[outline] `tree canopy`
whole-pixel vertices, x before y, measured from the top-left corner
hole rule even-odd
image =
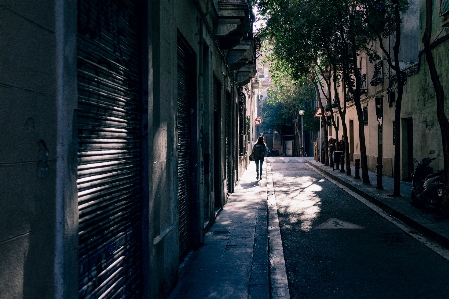
[[[359,132],[362,178],[365,183],[369,182],[361,100],[361,68],[359,64],[359,55],[364,52],[372,62],[379,59],[381,54],[389,56],[388,62],[391,68],[393,60],[398,63],[397,50],[392,60],[389,49],[382,48],[382,38],[389,36],[394,33],[399,37],[401,19],[399,14],[407,9],[407,0],[322,0],[318,1],[304,0],[256,0],[258,9],[266,25],[260,32],[263,41],[271,43],[273,58],[282,62],[279,62],[293,78],[301,78],[307,76],[321,88],[322,95],[326,98],[327,105],[331,105],[332,82],[336,84],[343,83],[350,96],[344,96],[338,111],[343,121],[346,113],[346,101],[353,101],[356,108],[359,125]],[[377,53],[374,43],[380,39],[382,53]],[[324,130],[324,142],[327,149],[327,130]],[[399,49],[399,39],[397,38],[395,50]],[[339,96],[335,89],[334,100]],[[327,163],[327,153],[325,149],[325,163]],[[319,103],[322,110],[324,115],[323,105]],[[346,128],[343,128],[345,138]]]
[[[293,121],[297,118],[297,114],[300,109],[306,111],[304,122],[304,126],[305,130],[314,131],[318,130],[319,122],[313,118],[314,111],[313,104],[316,98],[315,89],[312,83],[306,77],[299,80],[295,80],[288,74],[283,72],[283,69],[273,65],[271,72],[274,83],[268,90],[267,95],[267,99],[264,104],[263,115],[264,120],[263,127],[265,130],[274,129],[281,132],[289,129],[293,125]]]

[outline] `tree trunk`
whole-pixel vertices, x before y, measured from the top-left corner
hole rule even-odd
[[[328,130],[326,114],[324,107],[322,107],[322,114],[323,112],[322,120],[324,136],[323,138],[324,144],[324,164],[327,166],[329,166],[329,161],[328,142]]]
[[[401,102],[399,99],[399,91],[398,92],[398,97],[396,101],[395,118],[395,125],[394,132],[396,140],[395,139],[394,154],[394,171],[393,175],[394,181],[394,187],[393,196],[401,196],[400,191],[400,135],[400,131],[401,126],[400,115],[400,110]],[[399,89],[399,85],[398,88]]]
[[[344,142],[344,149],[339,149],[344,151],[344,156],[346,169],[346,173],[347,175],[351,175],[350,160],[349,146],[349,142],[347,132],[347,126],[345,122],[345,114],[341,115],[342,120],[342,124],[343,134],[342,139]]]
[[[449,133],[449,121],[445,114],[444,105],[445,98],[444,94],[444,90],[439,78],[430,45],[431,38],[432,18],[432,0],[426,0],[426,26],[422,40],[424,44],[424,50],[430,74],[435,89],[437,104],[437,116],[441,131],[444,159],[443,184],[443,194],[441,210],[445,216],[449,216]]]
[[[396,37],[395,44],[393,48],[394,58],[394,67],[396,74],[398,89],[398,93],[396,101],[395,114],[395,124],[396,122],[395,133],[394,131],[396,137],[394,161],[394,187],[393,196],[401,196],[400,191],[400,160],[401,154],[400,150],[401,138],[400,140],[401,124],[401,110],[403,94],[404,85],[406,78],[406,74],[401,71],[399,63],[400,40],[401,38],[401,21],[398,0],[394,0],[395,8],[396,30],[395,28]]]
[[[326,112],[320,98],[320,91],[318,87],[318,83],[314,81],[316,91],[317,93],[317,99],[320,111],[321,111],[321,115],[320,136],[323,140],[318,141],[322,144],[317,145],[321,150],[319,151],[319,161],[327,166],[329,165],[328,156],[328,142],[327,140],[328,136],[326,118]],[[322,161],[322,156],[321,149],[324,152],[324,161]],[[321,136],[321,132],[323,132],[325,136]]]
[[[362,179],[363,183],[369,184],[370,182],[369,176],[368,173],[367,156],[366,151],[366,143],[364,131],[365,129],[363,116],[363,112],[361,106],[360,99],[355,103],[357,112],[358,120],[359,137],[360,143],[360,155],[362,174]]]
[[[343,98],[344,99],[343,104],[343,110],[341,107],[340,99],[339,99],[337,87],[337,73],[335,70],[333,79],[334,83],[334,88],[335,100],[338,104],[338,113],[341,119],[342,127],[342,139],[344,143],[344,149],[337,149],[342,152],[343,150],[346,169],[346,174],[351,175],[349,147],[348,137],[347,133],[346,114],[346,89],[343,90],[344,93]],[[338,147],[338,134],[337,125],[335,125],[336,133],[336,144]],[[334,65],[334,71],[336,68]]]
[[[353,73],[355,78],[356,84],[354,92],[354,101],[356,108],[358,120],[358,126],[360,146],[361,163],[362,173],[362,179],[363,183],[369,184],[370,182],[368,173],[368,169],[366,149],[366,143],[364,131],[364,126],[363,111],[361,106],[360,91],[360,78],[357,67],[356,63],[353,63]],[[357,54],[355,49],[353,47],[352,52],[353,61],[357,61]]]
[[[343,130],[342,139],[344,143],[344,149],[340,149],[344,151],[344,156],[346,169],[346,173],[347,175],[351,175],[350,159],[349,146],[348,132],[347,125],[345,121],[346,120],[345,115],[346,117],[345,112],[344,112],[340,114],[342,122],[342,128]]]

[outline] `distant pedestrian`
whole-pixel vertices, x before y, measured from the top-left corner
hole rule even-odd
[[[262,168],[264,160],[265,155],[266,157],[266,152],[267,152],[263,137],[259,137],[257,142],[254,146],[252,152],[256,166],[256,171],[257,175],[256,178],[257,180],[261,179],[262,175]]]
[[[330,166],[333,167],[334,163],[334,152],[336,149],[336,144],[337,140],[332,137],[330,137],[328,141],[328,145],[329,159]]]
[[[338,143],[338,150],[343,152],[344,154],[345,150],[345,143],[343,139],[341,139]]]
[[[336,149],[336,144],[337,140],[332,137],[330,137],[328,141],[328,145],[329,153],[333,153]]]

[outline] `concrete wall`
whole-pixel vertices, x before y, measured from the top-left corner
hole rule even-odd
[[[441,136],[441,132],[436,113],[436,101],[434,88],[429,75],[427,63],[423,57],[418,73],[408,79],[405,89],[406,95],[402,112],[402,118],[411,118],[413,123],[413,138],[414,142],[413,151],[413,156],[418,159],[427,156],[430,150],[435,150],[436,152],[432,157],[438,158],[431,163],[435,170],[443,170],[443,156]],[[444,70],[449,66],[447,64],[449,57],[447,50],[447,41],[433,50],[441,81],[446,91],[448,85],[444,83],[449,81],[449,76]],[[446,115],[449,115],[449,102],[446,97],[445,108]]]
[[[0,126],[2,130],[0,137],[0,254],[2,258],[0,264],[0,289],[2,298],[77,298],[77,284],[67,285],[64,281],[77,279],[76,243],[77,239],[76,222],[76,142],[73,138],[72,132],[76,102],[76,19],[72,12],[76,9],[76,1],[2,1],[0,8],[0,38],[2,42],[0,53]]]
[[[176,72],[176,26],[174,20],[174,3],[169,1],[150,1],[151,16],[150,21],[149,86],[148,129],[149,135],[148,146],[149,150],[148,173],[149,180],[148,217],[149,225],[148,239],[149,261],[148,282],[149,294],[167,294],[176,281],[178,261],[178,256],[177,203],[177,185],[175,127],[175,117],[177,109],[175,100],[176,96],[177,85],[175,76]],[[165,20],[164,24],[160,20]]]

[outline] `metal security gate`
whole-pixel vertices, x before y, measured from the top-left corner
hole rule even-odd
[[[141,217],[142,202],[141,155],[141,59],[139,11],[133,0],[78,0],[78,33],[77,37],[78,65],[78,165],[79,248],[79,298],[142,298]]]
[[[178,38],[177,59],[177,74],[178,84],[177,107],[178,160],[178,176],[179,230],[179,257],[181,262],[192,247],[192,216],[193,212],[192,205],[192,199],[193,169],[192,165],[194,144],[193,140],[194,118],[194,105],[193,100],[195,96],[195,58],[181,38]]]
[[[214,117],[213,121],[214,129],[214,138],[213,142],[214,146],[214,159],[213,163],[214,171],[213,177],[214,181],[214,201],[215,208],[221,207],[221,175],[220,171],[221,159],[221,128],[221,84],[219,80],[214,76],[213,81],[213,97]]]
[[[226,95],[225,127],[226,141],[225,147],[226,155],[226,165],[227,189],[227,193],[232,193],[232,173],[231,154],[232,156],[231,148],[230,144],[231,144],[231,103],[231,94],[227,92]]]

